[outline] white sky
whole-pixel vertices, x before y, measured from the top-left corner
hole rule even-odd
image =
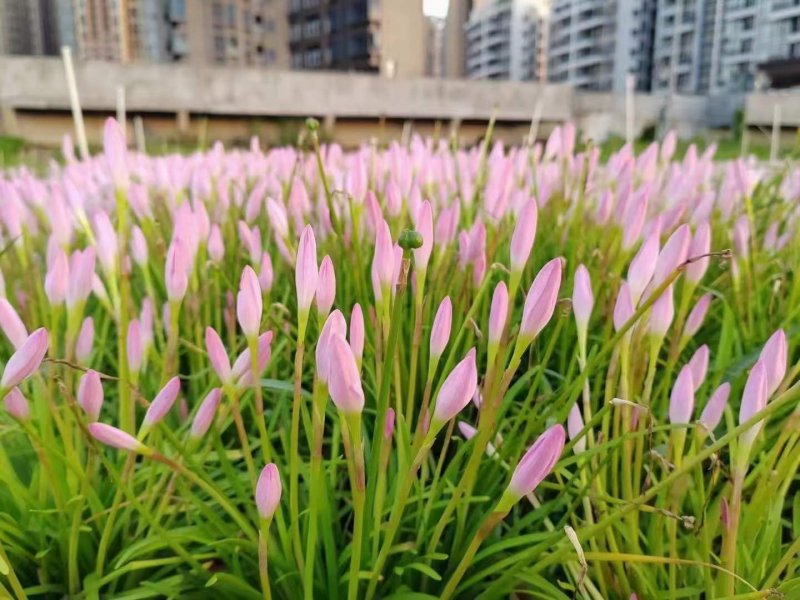
[[[446,16],[449,0],[423,0],[423,9],[426,15],[440,17],[444,18]]]

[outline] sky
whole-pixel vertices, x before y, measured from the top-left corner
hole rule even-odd
[[[444,18],[446,16],[449,0],[423,0],[423,9],[426,15],[431,16],[435,16]]]

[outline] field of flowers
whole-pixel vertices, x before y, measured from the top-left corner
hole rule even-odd
[[[692,146],[678,161],[672,133],[637,156],[626,146],[607,161],[568,124],[555,129],[546,144],[508,148],[490,139],[472,150],[425,138],[346,152],[336,145],[320,146],[313,120],[303,148],[226,150],[154,157],[127,152],[122,128],[111,118],[104,129],[104,153],[80,162],[65,141],[63,165],[53,162],[42,177],[22,168],[0,174],[1,289],[0,540],[0,596],[20,598],[528,598],[557,599],[800,598],[800,363],[792,362],[800,314],[800,235],[800,168],[740,160],[716,162],[713,146],[701,154]]]

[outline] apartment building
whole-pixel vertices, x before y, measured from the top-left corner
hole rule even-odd
[[[636,90],[649,91],[652,74],[652,42],[655,25],[656,5],[654,0],[553,0],[550,13],[549,60],[549,81],[573,84],[577,89],[624,92],[628,73],[635,76]]]

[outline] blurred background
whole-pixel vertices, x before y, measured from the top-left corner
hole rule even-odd
[[[257,135],[264,144],[296,143],[308,115],[320,119],[324,137],[351,147],[371,138],[383,142],[416,133],[453,138],[470,145],[481,138],[491,117],[497,120],[495,136],[511,143],[543,138],[556,123],[574,120],[585,138],[612,148],[626,141],[645,143],[674,128],[684,141],[718,142],[722,154],[745,151],[773,159],[795,148],[800,105],[800,0],[0,0],[0,156],[7,164],[15,153],[58,145],[74,126],[62,48],[68,48],[89,145],[97,144],[103,118],[114,113],[125,119],[136,143],[154,151],[202,146],[215,139],[238,145]]]

